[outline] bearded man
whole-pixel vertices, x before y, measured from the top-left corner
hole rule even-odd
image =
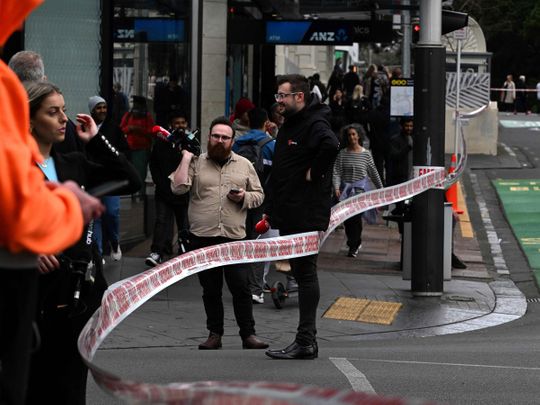
[[[188,215],[190,229],[189,250],[246,239],[245,227],[247,210],[255,208],[263,204],[264,194],[257,173],[249,160],[232,152],[232,146],[235,132],[229,120],[225,117],[218,117],[211,124],[206,152],[197,157],[187,150],[182,150],[183,157],[176,171],[170,175],[172,193],[179,194],[190,192]],[[216,350],[222,347],[221,339],[224,333],[224,309],[222,299],[223,278],[224,278],[233,297],[233,305],[235,317],[244,349],[265,349],[269,345],[256,338],[252,308],[252,295],[248,284],[249,264],[240,264],[217,267],[198,273],[199,280],[203,290],[203,301],[207,318],[208,339],[199,345],[199,350]]]

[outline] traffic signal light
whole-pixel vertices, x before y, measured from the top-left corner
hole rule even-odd
[[[447,10],[442,10],[441,33],[443,35],[457,30],[468,26],[468,14],[464,13]]]
[[[442,10],[441,30],[441,34],[444,35],[454,31],[468,26],[468,14],[464,13],[447,10]],[[421,28],[420,24],[420,20],[417,16],[411,19],[412,33],[412,43],[416,43],[419,41],[419,37]]]
[[[421,28],[419,23],[413,23],[412,26],[412,43],[417,43],[419,39],[420,31]]]

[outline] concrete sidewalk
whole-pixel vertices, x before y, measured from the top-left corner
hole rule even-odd
[[[382,222],[376,225],[366,225],[363,234],[363,246],[357,258],[346,257],[344,230],[335,231],[324,244],[319,260],[319,276],[321,288],[321,298],[319,306],[318,338],[321,342],[437,335],[460,332],[488,327],[518,319],[526,310],[525,298],[510,280],[493,280],[486,269],[475,238],[464,238],[456,230],[455,252],[469,265],[466,270],[453,270],[453,280],[444,283],[444,294],[440,297],[413,297],[410,288],[410,281],[404,281],[399,270],[400,248],[399,234],[396,228]],[[190,277],[160,293],[124,321],[105,341],[101,348],[119,348],[177,346],[196,346],[207,337],[201,288],[196,277]],[[265,294],[265,304],[253,304],[257,334],[276,348],[293,341],[298,319],[297,298],[291,297],[285,301],[284,308],[276,309],[269,294]],[[403,304],[392,324],[387,325],[323,318],[322,314],[340,297],[366,298],[377,301],[398,302]],[[150,241],[146,241],[125,254],[121,262],[108,261],[105,270],[107,279],[111,283],[146,270],[144,258],[149,252]],[[226,321],[223,347],[239,345],[238,331],[232,311],[232,300],[228,290],[224,288],[225,315]],[[271,270],[269,281],[286,280],[283,274]]]

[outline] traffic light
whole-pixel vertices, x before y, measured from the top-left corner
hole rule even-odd
[[[442,10],[441,30],[441,34],[444,35],[454,31],[468,26],[468,14],[464,13],[447,10]],[[412,43],[417,43],[419,39],[421,27],[419,17],[414,17],[411,19],[412,33]]]
[[[412,43],[417,43],[419,40],[420,30],[421,28],[419,23],[413,23],[412,26]]]
[[[443,35],[457,30],[468,26],[468,14],[464,13],[447,10],[442,10],[441,33]]]

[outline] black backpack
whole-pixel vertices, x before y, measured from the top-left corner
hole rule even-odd
[[[251,142],[242,144],[237,150],[236,153],[244,157],[250,161],[253,165],[261,181],[263,180],[264,172],[264,167],[262,149],[267,143],[273,140],[273,138],[269,136],[257,142]]]

